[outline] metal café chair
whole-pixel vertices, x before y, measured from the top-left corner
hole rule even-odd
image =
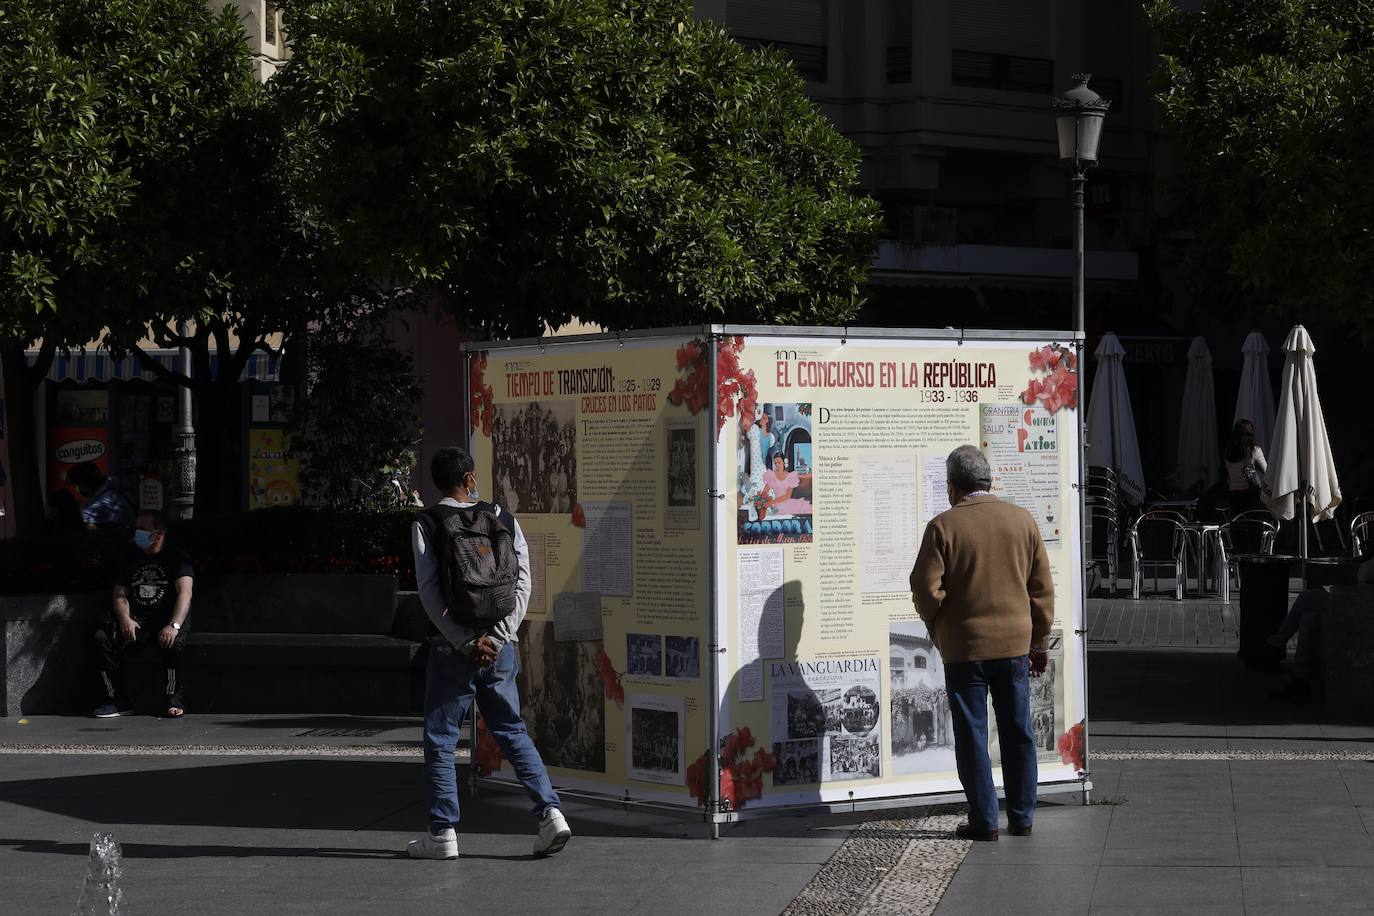
[[[1220,552],[1221,588],[1223,603],[1229,603],[1231,577],[1234,575],[1237,588],[1241,586],[1239,566],[1235,555],[1246,553],[1274,554],[1279,531],[1278,522],[1265,510],[1252,510],[1238,515],[1219,528],[1216,543],[1217,548]]]
[[[1117,588],[1119,549],[1119,509],[1113,496],[1094,494],[1090,492],[1085,497],[1088,515],[1088,530],[1086,534],[1091,549],[1089,568],[1100,567],[1105,568],[1110,596],[1115,597]]]
[[[1356,559],[1364,559],[1374,546],[1374,511],[1367,511],[1358,514],[1351,520],[1350,529],[1350,548],[1352,557]]]
[[[1143,580],[1143,566],[1148,563],[1154,566],[1155,592],[1159,591],[1159,566],[1172,564],[1175,578],[1175,600],[1183,600],[1187,577],[1188,558],[1193,548],[1187,519],[1172,510],[1150,510],[1141,514],[1129,528],[1128,541],[1132,562],[1132,599],[1139,599]]]

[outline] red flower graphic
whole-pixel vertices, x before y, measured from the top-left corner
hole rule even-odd
[[[1043,377],[1033,377],[1028,380],[1028,386],[1021,394],[1021,401],[1028,406],[1040,402],[1049,412],[1054,413],[1061,408],[1075,409],[1077,405],[1078,376],[1076,370],[1076,356],[1073,351],[1058,344],[1044,346],[1030,352],[1029,363],[1032,371],[1049,373]]]
[[[756,749],[752,755],[747,754],[756,743],[748,726],[739,729],[721,740],[720,763],[720,797],[733,811],[742,808],[748,800],[760,798],[763,792],[763,774],[775,770],[777,757],[762,748]],[[687,768],[687,784],[691,795],[701,806],[706,804],[708,792],[707,752],[705,752]]]
[[[470,400],[469,410],[471,430],[476,431],[480,427],[485,436],[490,437],[492,433],[492,423],[494,416],[494,396],[492,387],[484,382],[484,374],[487,363],[487,356],[485,352],[477,352],[470,357],[470,378],[469,382]]]
[[[618,708],[623,709],[625,696],[623,688],[620,683],[621,674],[617,671],[606,653],[602,651],[598,653],[596,661],[598,673],[603,682],[605,696],[615,702]]]
[[[485,776],[497,771],[501,768],[501,752],[499,746],[487,727],[484,718],[478,716],[478,738],[473,757],[474,763],[479,774]]]
[[[1057,750],[1064,764],[1072,766],[1081,773],[1086,769],[1084,732],[1085,722],[1081,721],[1059,737],[1057,744]]]
[[[571,513],[571,522],[575,527],[582,528],[586,528],[586,520],[585,511],[579,502],[574,504]]]
[[[741,335],[722,339],[717,346],[717,387],[714,397],[716,409],[718,437],[727,418],[736,416],[737,407],[740,424],[745,430],[754,420],[754,411],[757,405],[756,378],[753,370],[741,371],[738,355],[746,343]],[[676,360],[679,372],[687,372],[686,377],[677,379],[667,398],[674,405],[684,404],[693,415],[711,403],[709,360],[709,347],[698,339],[682,345],[678,350]]]

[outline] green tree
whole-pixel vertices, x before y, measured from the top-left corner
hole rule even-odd
[[[355,321],[337,320],[319,326],[310,333],[307,394],[292,413],[291,450],[300,462],[302,489],[311,503],[346,512],[395,512],[410,505],[411,476],[421,429],[418,405],[422,393],[411,356],[389,345],[367,318]]]
[[[236,510],[242,503],[241,376],[255,352],[286,352],[285,369],[296,368],[296,381],[304,383],[309,323],[374,311],[381,299],[353,265],[340,260],[319,234],[299,222],[291,190],[290,157],[279,106],[268,88],[250,78],[241,83],[230,104],[186,146],[156,162],[139,192],[137,210],[122,222],[119,267],[110,274],[109,300],[116,306],[109,320],[111,346],[138,356],[146,369],[168,382],[191,387],[198,410],[196,512],[202,514]],[[164,346],[186,346],[191,352],[191,374],[162,367],[135,343],[149,333]],[[185,323],[191,332],[184,337],[173,330]]]
[[[236,15],[213,16],[201,0],[6,0],[0,7],[0,358],[3,362],[10,438],[27,446],[35,437],[33,399],[57,349],[95,339],[106,321],[105,278],[115,258],[120,221],[134,210],[146,166],[186,144],[229,99],[248,60]],[[42,519],[42,500],[33,448],[11,449],[13,490],[21,533],[31,531]],[[30,368],[23,350],[42,339],[40,359]]]
[[[880,217],[874,201],[855,195],[859,154],[810,104],[802,79],[779,53],[743,50],[718,25],[695,21],[688,0],[290,0],[283,4],[294,57],[273,83],[292,115],[303,219],[380,278],[432,292],[474,332],[496,335],[537,333],[574,315],[614,328],[721,320],[806,323],[840,323],[856,312]]]
[[[1172,190],[1178,217],[1198,234],[1189,254],[1192,281],[1200,300],[1232,313],[1261,308],[1290,319],[1328,314],[1355,331],[1374,332],[1374,237],[1374,172],[1367,163],[1374,136],[1369,106],[1374,88],[1374,6],[1363,0],[1209,0],[1201,11],[1186,12],[1169,0],[1150,0],[1145,11],[1162,45],[1157,97],[1180,159]]]

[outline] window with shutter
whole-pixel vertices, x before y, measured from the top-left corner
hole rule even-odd
[[[802,75],[810,81],[825,81],[827,77],[827,0],[728,0],[726,23],[727,30],[742,45],[753,48],[771,46],[788,56]]]

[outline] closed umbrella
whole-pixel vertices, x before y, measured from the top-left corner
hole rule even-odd
[[[1219,480],[1221,475],[1215,397],[1211,355],[1203,337],[1194,337],[1188,352],[1188,366],[1181,411],[1177,469],[1176,473],[1181,489],[1188,492],[1200,484],[1200,489],[1205,492]]]
[[[1268,356],[1270,349],[1262,334],[1253,330],[1247,337],[1242,347],[1243,357],[1241,380],[1232,423],[1242,419],[1251,420],[1255,430],[1255,441],[1267,455],[1271,447],[1275,420],[1275,408],[1268,366]]]
[[[1117,475],[1119,497],[1128,504],[1138,506],[1143,503],[1145,492],[1139,448],[1130,400],[1122,365],[1124,350],[1115,334],[1107,332],[1102,338],[1094,354],[1097,361],[1088,409],[1088,446],[1086,458],[1088,465],[1111,468]]]
[[[1302,513],[1305,519],[1316,521],[1330,519],[1341,502],[1341,493],[1318,393],[1313,357],[1315,348],[1304,326],[1296,325],[1289,333],[1283,345],[1285,355],[1280,400],[1265,482],[1265,500],[1276,517],[1289,520]],[[1307,522],[1299,524],[1299,551],[1303,560],[1308,558]],[[1306,509],[1299,508],[1306,501]]]

